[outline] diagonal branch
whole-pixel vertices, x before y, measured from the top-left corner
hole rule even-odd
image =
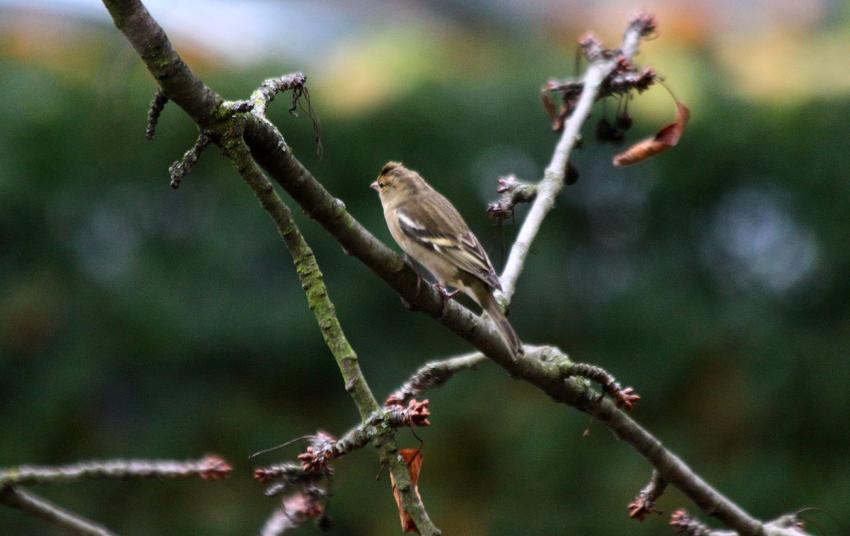
[[[8,506],[25,512],[42,519],[55,526],[81,536],[117,536],[104,527],[77,514],[57,506],[37,495],[16,486],[11,486],[0,489],[0,502]]]
[[[479,352],[475,352],[440,360],[432,361],[422,366],[400,387],[387,397],[385,404],[404,404],[428,390],[441,386],[460,371],[474,368],[488,361],[487,357]]]

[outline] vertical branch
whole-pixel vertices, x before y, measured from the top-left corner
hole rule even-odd
[[[270,215],[291,254],[310,309],[316,318],[326,344],[335,358],[347,389],[364,421],[380,408],[359,366],[358,358],[343,331],[323,280],[323,276],[313,253],[297,226],[289,209],[280,198],[269,180],[254,162],[249,150],[240,136],[233,136],[222,143],[222,149],[231,160],[244,180],[254,191],[262,206]],[[430,519],[412,484],[410,473],[400,455],[391,431],[379,440],[378,446],[382,459],[388,464],[403,499],[405,509],[414,520],[421,534],[435,536],[441,533]]]

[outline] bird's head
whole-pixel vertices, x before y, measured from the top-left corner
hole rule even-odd
[[[402,163],[391,161],[384,165],[377,179],[370,184],[370,188],[378,192],[381,201],[385,206],[395,200],[408,195],[413,195],[425,188],[427,188],[427,184],[421,176],[416,172],[407,168]]]

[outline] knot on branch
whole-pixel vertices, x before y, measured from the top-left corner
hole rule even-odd
[[[430,426],[429,416],[430,418],[429,400],[417,401],[415,398],[409,401],[405,416],[404,423],[409,426]]]
[[[600,84],[596,96],[597,101],[614,95],[627,101],[635,91],[638,95],[650,88],[660,78],[651,66],[640,70],[628,57],[629,52],[619,49],[607,49],[594,34],[588,33],[579,38],[579,49],[587,60],[593,63],[617,59],[613,69]],[[557,132],[561,132],[567,119],[573,112],[584,87],[584,79],[568,79],[566,80],[550,80],[541,89],[540,97],[545,110],[552,121],[552,129]],[[626,35],[636,35],[638,39],[652,36],[658,27],[654,15],[647,13],[639,13],[631,22]],[[622,140],[622,134],[632,126],[624,105],[622,116],[618,119],[616,128],[603,133],[617,141]],[[603,125],[597,127],[597,136],[605,129]],[[560,97],[560,105],[556,104],[555,96]]]
[[[634,500],[627,507],[630,518],[636,519],[642,522],[646,516],[651,513],[662,514],[663,512],[655,508],[655,503],[665,490],[668,484],[665,480],[660,477],[657,471],[653,470],[650,482],[642,489]]]
[[[385,403],[387,410],[386,414],[388,423],[393,427],[406,426],[412,427],[417,426],[430,426],[430,422],[429,418],[431,414],[429,406],[430,402],[428,399],[419,401],[414,398],[409,400],[406,408],[403,404],[403,399],[396,398],[394,394],[390,395]]]
[[[643,521],[648,514],[653,513],[661,515],[663,511],[656,509],[653,501],[649,499],[641,493],[627,506],[628,512],[630,518],[636,519],[639,521]]]
[[[649,12],[642,12],[637,13],[630,22],[627,32],[631,30],[636,30],[639,34],[641,38],[648,38],[654,36],[657,29],[657,19],[655,15]]]
[[[691,536],[709,536],[712,530],[700,521],[692,516],[684,509],[677,509],[671,516],[670,524],[675,532]]]
[[[604,79],[599,88],[596,99],[600,100],[610,96],[620,97],[626,104],[634,93],[640,94],[647,90],[660,79],[654,68],[648,67],[640,69],[629,59],[625,57],[620,57],[613,71]],[[552,129],[557,132],[562,132],[566,119],[572,114],[585,83],[581,80],[550,80],[541,89],[541,99],[545,110],[552,120]],[[622,139],[622,135],[632,126],[632,121],[628,113],[627,106],[623,103],[622,111],[618,105],[618,112],[616,120],[616,130],[619,136],[616,140]],[[552,95],[559,95],[561,102],[559,110]],[[597,137],[600,138],[600,127],[597,125]]]
[[[603,82],[600,88],[600,94],[604,96],[612,96],[610,95],[623,96],[627,95],[634,90],[639,94],[649,89],[659,78],[654,68],[650,67],[646,67],[641,70],[628,58],[621,57],[618,61],[615,69]]]
[[[219,456],[215,455],[208,455],[199,462],[198,475],[204,480],[213,481],[223,479],[229,477],[232,472],[233,468],[226,460]]]
[[[250,97],[251,112],[264,119],[267,107],[279,93],[290,90],[292,91],[290,105],[288,110],[290,114],[297,116],[297,111],[299,107],[306,112],[312,121],[317,155],[321,158],[323,151],[321,140],[320,123],[319,119],[312,104],[306,83],[307,79],[303,73],[295,72],[280,77],[266,79]]]
[[[298,455],[297,457],[302,463],[302,467],[304,471],[313,472],[317,472],[325,470],[329,461],[333,456],[333,451],[322,449],[312,446],[308,446],[305,452]]]
[[[170,186],[174,189],[179,188],[183,178],[190,173],[198,161],[202,153],[212,140],[210,135],[207,131],[202,131],[192,147],[186,151],[182,158],[176,161],[169,166]]]
[[[333,471],[331,466],[325,465],[322,471],[306,471],[302,465],[294,463],[286,463],[256,468],[254,472],[254,479],[267,486],[265,493],[268,497],[291,491],[296,488],[300,489],[318,482],[332,475]]]
[[[296,457],[302,462],[302,470],[312,473],[325,472],[329,470],[328,462],[339,454],[336,447],[338,443],[334,437],[320,430],[317,434],[311,437],[311,443],[304,452],[300,454]]]
[[[639,401],[641,397],[632,387],[620,388],[619,384],[615,382],[614,384],[608,387],[609,392],[615,399],[618,407],[624,407],[626,410],[631,411]]]
[[[501,194],[499,201],[491,203],[487,206],[488,215],[500,223],[513,217],[515,206],[520,203],[528,203],[534,201],[537,195],[537,185],[520,180],[513,174],[498,178],[497,193]]]

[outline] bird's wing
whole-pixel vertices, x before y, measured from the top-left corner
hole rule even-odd
[[[396,209],[400,229],[410,238],[423,247],[441,255],[458,268],[475,276],[492,288],[501,289],[501,284],[487,255],[480,243],[457,211],[449,201],[433,190],[426,195],[418,195],[414,206],[407,204]]]

